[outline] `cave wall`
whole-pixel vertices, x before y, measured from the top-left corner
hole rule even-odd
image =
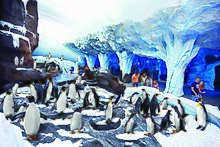
[[[219,65],[220,65],[220,50],[216,49],[211,49],[211,50],[207,48],[201,48],[196,57],[194,58],[188,66],[187,69],[187,75],[184,76],[187,76],[187,85],[189,85],[190,86],[197,76],[200,77],[201,81],[204,81],[205,85],[205,89],[209,90],[213,90],[215,89],[214,85],[215,75],[215,67]]]
[[[24,56],[24,65],[29,66],[33,65],[32,64],[32,53],[36,48],[38,46],[39,38],[39,34],[37,33],[38,21],[38,14],[37,1],[35,0],[30,0],[28,1],[26,6],[24,6],[24,3],[20,0],[1,0],[0,3],[0,51],[1,53],[0,58],[0,62],[14,62],[15,55],[21,58]]]

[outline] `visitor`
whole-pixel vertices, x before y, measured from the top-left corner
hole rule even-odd
[[[138,80],[139,82],[138,78],[139,80],[139,75],[138,70],[136,73],[132,75],[132,83],[133,87],[138,87]]]
[[[199,84],[199,98],[203,99],[202,94],[203,94],[207,93],[204,91],[204,82],[202,80]],[[203,101],[203,100],[202,99],[202,101]]]
[[[148,76],[146,82],[146,86],[151,87],[152,87],[152,83],[153,83],[151,76]]]
[[[140,81],[141,79],[141,86],[146,86],[147,77],[146,73],[143,73],[141,76]]]
[[[154,88],[158,89],[159,91],[159,88],[157,80],[154,80],[152,86]]]
[[[198,102],[199,94],[199,90],[200,92],[199,87],[199,83],[200,79],[198,76],[192,84],[191,83],[191,88],[192,100]]]

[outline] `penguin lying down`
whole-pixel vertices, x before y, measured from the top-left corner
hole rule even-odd
[[[23,112],[15,115],[12,119],[12,121],[14,121],[19,118],[24,118],[24,126],[25,132],[27,135],[28,140],[38,140],[36,136],[40,127],[40,117],[45,118],[43,119],[47,120],[47,118],[44,114],[40,113],[39,109],[38,108],[35,103],[31,102],[27,107],[27,108],[26,112]]]

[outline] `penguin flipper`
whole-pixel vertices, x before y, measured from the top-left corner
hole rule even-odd
[[[47,120],[47,116],[44,114],[40,112],[40,117],[46,120]]]
[[[17,112],[18,111],[20,107],[19,106],[15,106],[13,107],[15,112]]]
[[[11,118],[11,121],[14,121],[19,118],[24,118],[25,114],[25,112],[23,112],[18,114],[17,114]]]

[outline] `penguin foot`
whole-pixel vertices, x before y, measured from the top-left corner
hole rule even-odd
[[[94,107],[91,109],[96,110],[96,108]]]
[[[82,130],[78,130],[78,133],[83,133],[83,131]]]
[[[133,132],[131,132],[131,134],[136,134]]]
[[[31,141],[35,140],[39,140],[38,139],[36,135],[30,136],[32,135],[28,135],[27,139]]]
[[[201,131],[204,131],[205,129],[205,127],[202,127]]]
[[[150,133],[146,133],[143,135],[148,136],[152,136],[152,134]]]
[[[74,134],[75,134],[74,130],[73,130],[69,133]]]
[[[176,134],[177,132],[177,130],[173,130],[172,134]]]
[[[202,126],[199,126],[195,129],[199,129],[203,127]]]

